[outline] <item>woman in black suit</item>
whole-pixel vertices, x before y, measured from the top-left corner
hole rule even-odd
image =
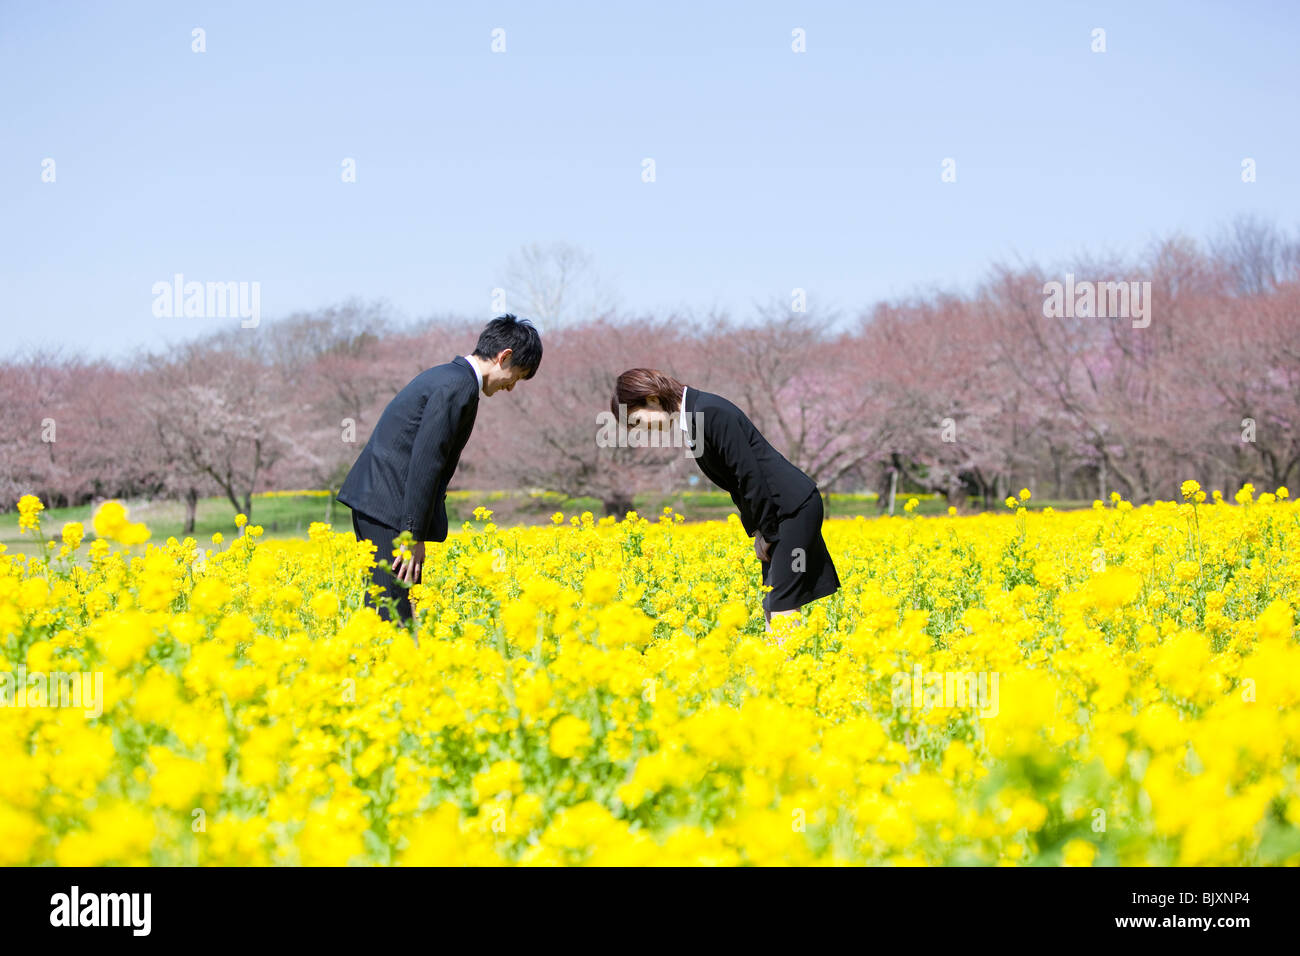
[[[703,474],[732,496],[747,534],[755,538],[755,552],[762,566],[762,581],[773,588],[763,599],[764,615],[770,629],[772,616],[798,615],[800,607],[835,592],[841,584],[821,533],[823,514],[821,496],[814,482],[772,447],[739,408],[721,396],[692,388],[657,370],[640,368],[626,370],[618,377],[610,408],[617,419],[620,405],[626,406],[626,426],[661,430],[681,428]]]

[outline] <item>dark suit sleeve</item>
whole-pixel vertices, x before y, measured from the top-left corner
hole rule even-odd
[[[739,422],[733,416],[719,416],[717,441],[719,450],[727,467],[738,478],[738,489],[732,496],[736,499],[746,533],[752,537],[758,529],[767,540],[775,540],[779,526],[778,509],[748,440]]]
[[[410,463],[405,485],[402,529],[417,533],[425,527],[429,511],[436,504],[432,499],[441,474],[450,454],[463,406],[456,392],[445,388],[432,392],[425,404],[420,425],[413,441]]]

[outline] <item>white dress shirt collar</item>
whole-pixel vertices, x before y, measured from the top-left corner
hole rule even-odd
[[[470,355],[465,355],[464,358],[468,361],[476,376],[478,383],[479,389],[481,392],[483,385],[483,376],[474,358]]]
[[[686,397],[687,387],[684,385],[680,407],[679,428],[684,432],[689,433],[686,415]]]

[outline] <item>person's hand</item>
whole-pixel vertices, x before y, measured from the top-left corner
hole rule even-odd
[[[756,555],[760,561],[765,563],[769,561],[770,555],[770,543],[763,536],[761,532],[756,532],[754,540]]]
[[[406,557],[393,557],[392,568],[398,579],[409,586],[420,582],[421,572],[425,557],[425,544],[421,541],[417,541],[408,546]]]

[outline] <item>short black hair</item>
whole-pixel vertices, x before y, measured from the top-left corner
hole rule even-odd
[[[514,314],[506,313],[491,320],[482,331],[473,354],[484,359],[494,359],[502,350],[511,349],[510,365],[526,369],[523,379],[531,379],[540,365],[543,351],[539,333],[530,320],[517,318]]]

